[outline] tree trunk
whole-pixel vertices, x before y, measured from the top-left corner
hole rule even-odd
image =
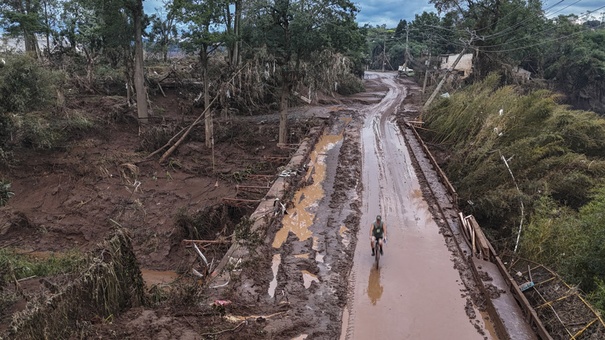
[[[136,6],[133,12],[133,16],[135,29],[135,48],[134,83],[136,92],[137,112],[139,121],[144,124],[148,122],[148,111],[146,91],[144,80],[144,68],[142,36],[142,25],[143,9],[142,0],[137,0]]]
[[[87,62],[87,68],[86,66],[87,74],[87,82],[90,90],[91,89],[93,88],[94,74],[94,67],[95,61],[94,57],[90,51],[85,47],[84,46],[83,50],[85,54]]]
[[[212,113],[209,107],[210,105],[209,90],[208,67],[208,57],[207,46],[203,43],[200,53],[200,58],[203,70],[204,96],[204,109],[206,110],[205,119],[205,144],[208,148],[212,147],[213,141],[213,126]]]
[[[51,54],[50,41],[50,24],[48,10],[48,4],[46,1],[43,3],[44,9],[44,13],[45,19],[44,17],[46,28],[46,52],[49,59]]]
[[[237,68],[240,62],[240,51],[241,39],[240,39],[242,10],[242,0],[236,0],[235,3],[235,8],[234,29],[234,33],[236,38],[234,47],[232,63],[233,67]]]
[[[39,56],[39,49],[37,39],[34,32],[31,32],[28,28],[27,23],[22,20],[19,23],[23,31],[23,34],[26,54],[37,59]],[[25,4],[19,1],[15,3],[17,11],[21,15],[26,16],[32,12],[32,5],[30,1],[26,1]]]
[[[291,75],[290,64],[292,56],[291,45],[291,33],[289,29],[290,20],[287,14],[284,11],[282,19],[285,19],[280,24],[284,32],[284,50],[285,52],[281,67],[282,85],[280,103],[280,120],[278,144],[287,144],[288,130],[287,122],[288,110],[288,103],[291,87],[292,78]],[[286,1],[286,6],[289,6],[289,0]]]
[[[24,29],[24,35],[25,49],[27,54],[34,58],[38,59],[39,55],[39,49],[37,39],[35,35],[27,30],[28,29]]]
[[[289,88],[288,79],[285,71],[283,71],[283,80],[280,98],[280,114],[279,135],[278,144],[287,144],[287,128],[288,108]]]

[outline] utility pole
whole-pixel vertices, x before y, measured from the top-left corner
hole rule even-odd
[[[430,105],[440,90],[448,76],[453,71],[465,52],[475,39],[476,37],[475,32],[470,32],[471,36],[468,42],[463,41],[465,44],[465,46],[456,59],[451,67],[447,69],[443,77],[423,107],[424,112]]]
[[[424,95],[426,87],[427,80],[430,67],[431,53],[430,49],[429,51],[429,56],[425,64],[426,69],[425,70],[425,75],[423,84],[422,93]]]
[[[384,39],[383,46],[383,50],[382,67],[382,72],[386,71],[385,70],[386,58],[386,36]]]
[[[410,24],[406,25],[406,45],[405,56],[405,60],[404,64],[406,68],[407,67],[409,59],[409,25]]]
[[[438,93],[449,75],[455,68],[458,63],[462,57],[467,48],[466,46],[465,46],[456,59],[451,67],[447,69],[445,74],[427,101],[423,106],[423,110],[426,110],[430,105]]]

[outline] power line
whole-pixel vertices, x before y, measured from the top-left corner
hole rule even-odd
[[[534,19],[534,17],[528,16],[526,19],[516,23],[512,26],[510,26],[499,32],[497,32],[491,35],[484,36],[483,39],[487,40],[491,38],[496,38],[507,34],[517,30],[517,29],[522,27],[524,23]],[[550,14],[554,14],[559,12],[567,8],[576,4],[583,0],[578,0],[573,3],[556,11]],[[555,6],[561,3],[566,0],[562,0],[543,11],[546,12]],[[544,13],[545,19],[548,15]],[[504,19],[501,19],[500,22]]]
[[[540,35],[545,35],[550,31],[554,32],[558,28],[556,27],[550,27],[541,31],[534,33],[530,36],[525,36],[514,39],[501,43],[498,44],[484,45],[481,47],[486,48],[497,47],[504,46],[521,41]],[[605,6],[602,6],[592,11],[589,11],[585,14],[580,17],[580,18],[586,16],[603,8],[605,8]]]
[[[500,50],[485,50],[481,47],[474,49],[487,53],[499,53],[510,52],[529,48],[539,46],[544,44],[566,39],[576,35],[578,35],[587,32],[584,30],[579,30],[581,31],[574,32],[568,35],[561,37],[550,39],[546,39],[534,44],[515,48]],[[601,23],[597,28],[605,27],[605,23]]]
[[[525,6],[515,6],[518,7],[514,10],[508,13],[503,17],[499,19],[499,23],[516,12],[523,9],[527,9],[527,7]],[[476,32],[480,32],[489,28],[493,27],[496,23],[496,21],[488,26],[480,29],[476,30]],[[565,1],[566,0],[560,0],[560,1],[551,6],[545,10],[543,11],[547,11],[561,3]],[[517,27],[521,24],[527,20],[527,19],[519,23],[517,23],[513,26],[509,27],[512,29],[512,27],[517,26]],[[581,0],[577,0],[576,3],[580,1],[583,1]]]

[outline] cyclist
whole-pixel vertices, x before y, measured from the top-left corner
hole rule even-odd
[[[377,240],[379,245],[380,246],[379,250],[381,255],[383,254],[383,240],[386,240],[387,230],[386,226],[382,220],[381,215],[377,215],[374,223],[372,223],[370,234],[371,243],[372,251],[372,256],[376,255],[375,254],[375,244]]]

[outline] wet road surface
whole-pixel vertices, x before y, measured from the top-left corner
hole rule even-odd
[[[465,312],[467,301],[458,271],[454,267],[452,257],[423,197],[404,139],[391,117],[406,94],[404,86],[397,83],[393,73],[366,73],[366,77],[380,77],[389,90],[381,103],[364,108],[365,119],[361,134],[363,172],[362,217],[351,277],[351,289],[349,303],[343,315],[342,339],[370,339],[380,337],[384,339],[483,339]],[[388,242],[384,249],[379,269],[374,268],[369,239],[370,226],[377,214],[381,214],[387,228]]]

